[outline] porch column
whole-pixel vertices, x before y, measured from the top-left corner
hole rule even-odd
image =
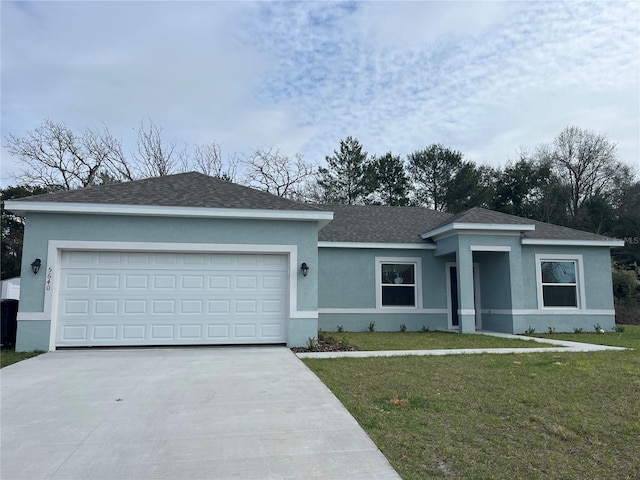
[[[457,266],[459,310],[459,333],[473,333],[476,329],[474,287],[473,255],[470,249],[460,245],[456,252],[457,262]]]

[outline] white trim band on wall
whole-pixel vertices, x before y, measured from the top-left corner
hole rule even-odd
[[[471,245],[469,249],[473,252],[511,252],[511,246],[489,245]]]
[[[379,309],[373,308],[321,308],[317,311],[321,314],[396,314],[400,313],[409,314],[447,314],[448,310],[446,309],[417,309],[409,307],[410,308],[394,308],[390,307],[388,308],[383,308]]]
[[[380,243],[358,242],[341,242],[319,241],[317,246],[320,248],[342,248],[365,249],[391,249],[396,250],[400,249],[415,250],[436,250],[436,244],[424,243]]]
[[[554,240],[548,239],[531,239],[524,238],[520,241],[524,245],[537,245],[560,246],[584,246],[607,247],[625,247],[625,242],[621,240],[613,240],[609,241],[601,240],[562,240],[558,239]]]
[[[615,315],[615,310],[597,309],[584,309],[582,310],[576,309],[516,309],[512,310],[508,309],[483,309],[481,313],[500,315],[577,315]]]

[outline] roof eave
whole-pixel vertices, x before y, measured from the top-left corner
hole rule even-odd
[[[531,224],[498,224],[476,223],[450,223],[424,233],[419,236],[424,239],[435,237],[443,234],[467,231],[485,231],[508,232],[512,232],[516,233],[535,230],[535,225]]]
[[[318,248],[340,248],[363,249],[403,249],[434,250],[436,249],[436,245],[432,243],[414,243],[392,242],[364,242],[342,241],[318,241]]]
[[[5,209],[21,215],[29,212],[48,213],[107,215],[185,217],[204,218],[253,219],[273,220],[318,221],[320,229],[333,219],[333,212],[325,211],[301,210],[284,210],[194,207],[142,205],[104,204],[53,202],[16,201],[6,200]]]
[[[607,240],[591,240],[569,239],[539,239],[524,238],[520,241],[524,245],[538,245],[561,246],[584,246],[607,247],[624,247],[625,243],[624,241],[615,239]]]

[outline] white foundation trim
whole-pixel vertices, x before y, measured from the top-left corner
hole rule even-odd
[[[383,308],[379,309],[373,308],[321,308],[317,310],[321,314],[395,314],[399,313],[414,314],[445,314],[449,311],[446,309],[417,309],[409,307],[407,308],[396,308],[390,307],[388,308]]]
[[[615,315],[615,310],[599,309],[585,309],[581,310],[575,309],[517,309],[509,310],[511,309],[483,309],[482,313],[501,315],[579,315]]]

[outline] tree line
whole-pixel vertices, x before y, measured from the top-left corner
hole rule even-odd
[[[77,132],[60,123],[46,119],[40,126],[22,136],[10,134],[4,138],[5,148],[19,163],[21,170],[14,178],[16,185],[2,190],[2,200],[51,191],[66,190],[190,171],[197,171],[284,197],[305,202],[420,206],[451,213],[456,213],[475,206],[624,239],[627,245],[612,252],[624,284],[618,296],[638,297],[637,272],[640,256],[640,182],[632,168],[617,158],[615,145],[605,135],[569,125],[548,143],[539,144],[532,152],[521,151],[518,158],[501,167],[478,165],[455,149],[436,143],[414,151],[404,158],[392,152],[370,155],[356,137],[347,136],[320,167],[299,154],[288,156],[275,147],[260,148],[242,156],[235,153],[224,155],[219,144],[181,145],[175,140],[166,140],[162,129],[150,120],[142,120],[135,132],[135,150],[126,155],[121,142],[105,126]],[[11,277],[19,270],[19,250],[22,221],[2,211],[2,278]]]

